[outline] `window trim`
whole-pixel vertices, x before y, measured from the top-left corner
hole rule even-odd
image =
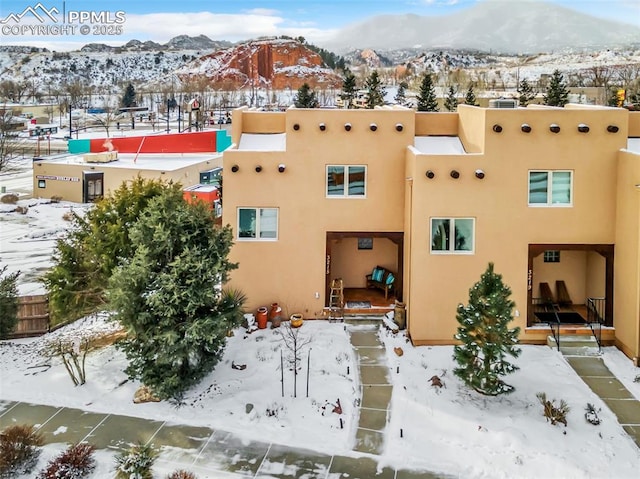
[[[475,255],[476,231],[476,217],[453,217],[435,216],[429,218],[429,249],[431,254],[438,255]],[[453,233],[455,237],[455,224],[456,220],[472,220],[472,244],[470,250],[455,250],[455,243],[450,241],[450,250],[433,250],[433,220],[450,220],[450,227],[453,228]],[[453,245],[454,249],[451,249],[451,245]],[[451,235],[451,230],[450,228],[449,234]]]
[[[366,199],[367,195],[368,167],[364,164],[327,164],[325,167],[325,174],[324,178],[325,188],[325,198],[330,199]],[[348,182],[344,182],[344,193],[340,195],[330,195],[329,193],[328,176],[330,167],[341,167],[345,169],[344,174],[347,178],[349,174],[348,172],[350,168],[355,167],[364,168],[364,194],[360,195],[350,195],[348,192]]]
[[[552,170],[535,169],[531,170],[528,170],[527,181],[527,203],[529,207],[539,208],[566,208],[573,207],[574,177],[574,171],[566,169]],[[569,203],[553,203],[553,188],[548,186],[553,184],[553,173],[569,173],[570,177],[569,192]],[[530,199],[531,193],[531,173],[547,173],[547,201],[544,203],[531,203]]]
[[[44,179],[38,179],[38,188],[42,189],[46,189],[46,180]]]
[[[560,252],[560,250],[545,250],[543,253],[543,263],[560,263],[561,259]]]
[[[274,242],[279,240],[279,207],[246,207],[237,207],[236,219],[237,231],[235,236],[237,241],[248,242]],[[261,231],[260,226],[260,210],[274,210],[276,213],[276,234],[275,238],[261,238],[260,235]],[[240,214],[241,210],[254,210],[256,213],[256,223],[255,227],[256,237],[240,237]]]

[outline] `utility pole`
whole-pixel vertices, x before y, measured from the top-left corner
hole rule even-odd
[[[166,129],[167,135],[170,131],[169,120],[170,109],[169,107],[170,103],[170,100],[171,99],[167,98],[167,125]]]

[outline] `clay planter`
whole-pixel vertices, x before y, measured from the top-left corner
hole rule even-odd
[[[303,323],[303,315],[299,313],[295,313],[290,316],[290,323],[292,328],[296,328],[300,327]]]
[[[258,329],[264,329],[267,327],[268,317],[268,311],[266,307],[260,307],[257,311],[256,318]]]

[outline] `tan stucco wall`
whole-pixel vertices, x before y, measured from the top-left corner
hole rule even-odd
[[[199,183],[199,173],[217,166],[218,160],[203,161],[177,170],[161,172],[162,171],[145,169],[141,163],[142,169],[103,167],[98,163],[94,164],[88,163],[83,164],[52,162],[44,160],[33,162],[33,196],[37,198],[50,198],[54,196],[60,196],[64,201],[83,202],[83,171],[94,173],[104,172],[104,183],[103,188],[105,197],[120,187],[123,182],[133,179],[138,175],[144,178],[152,179],[157,178],[181,183],[185,187],[194,185]],[[38,188],[38,179],[39,175],[65,177],[77,179],[77,181],[63,181],[50,179],[46,179],[46,188]]]
[[[430,112],[417,112],[415,115],[415,136],[456,136],[458,133],[458,113]]]
[[[332,240],[332,261],[333,265],[331,279],[342,278],[344,282],[344,287],[351,288],[366,288],[366,275],[371,273],[373,268],[378,265],[397,273],[397,246],[387,238],[373,238],[373,250],[358,250],[358,238],[345,238],[340,240]]]
[[[640,137],[640,111],[629,112],[628,131],[628,137]]]
[[[617,179],[617,192],[618,208],[616,218],[616,244],[614,268],[614,286],[615,294],[614,313],[616,320],[616,337],[618,344],[627,355],[636,358],[640,356],[640,207],[640,189],[635,185],[640,185],[640,156],[622,151],[619,155],[619,167]]]
[[[595,298],[604,298],[606,295],[606,261],[603,256],[595,252],[586,252],[587,256],[587,265],[586,276],[585,293],[586,297]]]
[[[561,261],[558,263],[544,263],[543,253],[534,258],[533,294],[535,298],[540,296],[540,291],[539,284],[542,282],[547,282],[557,300],[556,280],[560,280],[564,281],[571,299],[574,304],[585,304],[586,292],[586,280],[588,271],[587,266],[587,253],[583,251],[561,251],[560,255]]]

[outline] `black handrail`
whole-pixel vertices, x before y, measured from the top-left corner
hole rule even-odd
[[[602,342],[602,325],[604,322],[604,315],[606,302],[606,298],[587,298],[586,302],[587,312],[587,322],[598,345],[599,352],[601,352]]]
[[[546,321],[546,323],[550,329],[557,346],[557,350],[560,351],[560,327],[561,323],[558,314],[559,309],[558,305],[550,302],[544,298],[532,298],[532,302],[534,306],[541,309],[545,312],[553,312],[554,314],[555,321]]]

